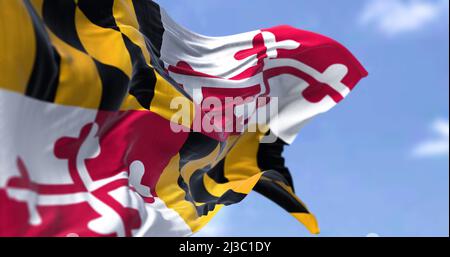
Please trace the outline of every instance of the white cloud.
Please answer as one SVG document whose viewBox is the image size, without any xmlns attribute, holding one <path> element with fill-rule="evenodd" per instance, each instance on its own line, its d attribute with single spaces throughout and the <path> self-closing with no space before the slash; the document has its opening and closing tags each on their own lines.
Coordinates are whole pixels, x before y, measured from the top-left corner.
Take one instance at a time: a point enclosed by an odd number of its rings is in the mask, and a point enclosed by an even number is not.
<svg viewBox="0 0 450 257">
<path fill-rule="evenodd" d="M 409 32 L 424 28 L 425 26 L 434 22 L 445 13 L 448 13 L 449 0 L 369 0 L 364 8 L 360 17 L 360 22 L 364 25 L 369 25 L 374 26 L 381 32 L 389 36 L 396 35 L 403 32 Z"/>
<path fill-rule="evenodd" d="M 415 147 L 413 151 L 413 155 L 417 157 L 445 156 L 449 155 L 449 120 L 438 120 L 433 123 L 431 128 L 435 134 L 435 138 L 427 140 L 421 143 Z"/>
</svg>

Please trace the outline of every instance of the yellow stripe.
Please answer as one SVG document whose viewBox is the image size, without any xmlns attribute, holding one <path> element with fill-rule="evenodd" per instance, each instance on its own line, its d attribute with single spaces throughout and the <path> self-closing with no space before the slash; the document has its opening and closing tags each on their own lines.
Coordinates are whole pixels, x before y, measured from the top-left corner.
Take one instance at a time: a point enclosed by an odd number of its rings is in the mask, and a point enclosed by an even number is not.
<svg viewBox="0 0 450 257">
<path fill-rule="evenodd" d="M 185 191 L 178 186 L 178 179 L 180 175 L 180 169 L 179 165 L 180 157 L 178 153 L 170 162 L 163 172 L 156 186 L 156 193 L 166 204 L 170 208 L 175 210 L 181 216 L 194 232 L 199 230 L 208 223 L 224 205 L 216 205 L 215 209 L 204 216 L 199 216 L 194 204 L 201 205 L 201 203 L 193 203 L 185 200 L 186 195 Z M 259 172 L 251 176 L 241 178 L 242 179 L 224 184 L 218 184 L 214 181 L 206 174 L 204 176 L 204 181 L 207 191 L 214 196 L 219 197 L 223 195 L 226 191 L 231 190 L 239 193 L 248 194 L 254 187 L 263 173 Z M 219 154 L 220 146 L 216 147 L 209 155 L 199 160 L 192 161 L 186 164 L 181 171 L 181 175 L 185 181 L 188 181 L 194 172 L 199 169 L 211 164 L 215 164 L 223 158 L 228 149 L 233 146 L 238 137 L 234 136 L 228 140 L 225 151 Z"/>
<path fill-rule="evenodd" d="M 216 197 L 220 197 L 225 194 L 228 190 L 232 190 L 237 193 L 249 194 L 252 190 L 261 177 L 262 173 L 260 173 L 244 180 L 235 181 L 231 181 L 227 183 L 221 184 L 217 183 L 206 174 L 204 175 L 203 179 L 205 187 L 210 194 Z"/>
<path fill-rule="evenodd" d="M 36 54 L 35 34 L 32 21 L 27 9 L 22 1 L 0 0 L 0 30 L 2 34 L 0 37 L 0 66 L 1 70 L 0 79 L 0 87 L 9 90 L 21 93 L 25 92 L 28 82 L 32 72 Z"/>
<path fill-rule="evenodd" d="M 214 162 L 217 158 L 219 154 L 220 148 L 219 144 L 212 152 L 203 158 L 196 160 L 191 161 L 184 165 L 180 172 L 185 182 L 186 181 L 190 181 L 190 179 L 193 173 L 198 170 L 203 168 Z"/>
<path fill-rule="evenodd" d="M 293 197 L 295 198 L 297 202 L 301 204 L 308 212 L 309 213 L 291 213 L 292 216 L 299 221 L 313 234 L 318 234 L 321 232 L 320 231 L 316 217 L 312 214 L 309 211 L 307 207 L 304 203 L 293 191 L 291 187 L 286 185 L 286 184 L 276 181 L 272 181 L 272 183 L 276 183 L 280 186 Z"/>
<path fill-rule="evenodd" d="M 320 231 L 316 217 L 314 215 L 306 213 L 291 213 L 292 216 L 299 221 L 308 229 L 310 233 L 314 234 L 318 234 L 321 232 Z"/>
<path fill-rule="evenodd" d="M 102 95 L 102 87 L 101 80 L 94 62 L 90 56 L 83 52 L 71 46 L 56 36 L 51 30 L 47 28 L 47 32 L 53 45 L 60 56 L 60 67 L 59 82 L 54 102 L 57 104 L 95 109 L 99 107 Z M 32 3 L 39 15 L 42 17 L 42 12 L 43 0 L 32 0 Z"/>
<path fill-rule="evenodd" d="M 103 28 L 92 23 L 89 20 L 79 8 L 76 8 L 75 17 L 76 30 L 82 44 L 90 56 L 91 56 L 101 63 L 115 67 L 121 70 L 130 78 L 132 74 L 132 64 L 130 55 L 126 47 L 120 32 L 109 28 Z"/>
<path fill-rule="evenodd" d="M 238 193 L 247 194 L 251 191 L 256 183 L 259 179 L 262 173 L 257 173 L 257 174 L 237 180 L 231 180 L 226 183 L 217 183 L 206 173 L 203 179 L 205 188 L 212 196 L 218 197 L 222 196 L 226 191 L 231 190 Z M 237 146 L 236 144 L 243 137 L 237 136 L 230 136 L 227 140 L 226 145 L 221 154 L 214 162 L 211 167 L 213 167 L 226 157 L 232 149 Z M 242 152 L 239 153 L 242 154 Z"/>
<path fill-rule="evenodd" d="M 59 85 L 56 92 L 55 103 L 65 105 L 76 106 L 95 109 L 99 107 L 102 95 L 102 83 L 95 64 L 91 57 L 67 44 L 56 36 L 51 31 L 47 31 L 50 35 L 51 40 L 61 57 L 60 68 Z"/>
<path fill-rule="evenodd" d="M 135 15 L 134 8 L 132 0 L 121 0 L 119 1 L 114 1 L 113 10 L 113 14 L 115 21 L 121 32 L 129 38 L 131 42 L 138 46 L 141 50 L 146 63 L 150 67 L 152 67 L 150 60 L 150 55 L 147 49 L 145 41 L 145 37 L 140 33 L 139 29 L 139 25 L 137 19 Z M 124 111 L 127 110 L 145 110 L 133 95 L 127 94 L 121 106 L 120 110 Z M 149 85 L 147 86 L 151 87 L 154 85 Z"/>
<path fill-rule="evenodd" d="M 186 193 L 178 185 L 180 156 L 178 154 L 173 157 L 163 172 L 157 184 L 156 189 L 157 196 L 164 201 L 167 207 L 176 211 L 183 219 L 193 232 L 197 231 L 207 224 L 224 205 L 216 205 L 215 209 L 204 216 L 199 216 L 193 203 L 185 200 Z"/>
<path fill-rule="evenodd" d="M 135 15 L 134 7 L 132 1 L 133 0 L 121 0 L 119 1 L 115 0 L 113 7 L 113 15 L 115 19 L 117 25 L 122 33 L 128 37 L 135 45 L 139 46 L 148 65 L 151 66 L 150 61 L 150 55 L 147 49 L 144 36 L 140 33 L 139 28 L 139 24 Z"/>
<path fill-rule="evenodd" d="M 30 0 L 30 2 L 33 6 L 37 14 L 42 18 L 42 8 L 44 0 Z"/>
<path fill-rule="evenodd" d="M 184 111 L 189 111 L 189 115 L 188 113 L 189 121 L 175 120 L 177 124 L 182 124 L 188 127 L 191 125 L 195 116 L 195 109 L 192 101 L 187 98 L 177 90 L 159 74 L 156 71 L 155 73 L 157 80 L 154 93 L 154 97 L 152 101 L 150 106 L 150 110 L 155 113 L 168 120 L 172 120 L 176 114 L 181 110 L 179 109 L 171 109 L 171 102 L 176 98 L 180 99 L 184 99 L 184 102 L 189 106 L 188 110 Z"/>
<path fill-rule="evenodd" d="M 230 181 L 237 181 L 244 180 L 257 174 L 262 173 L 260 169 L 257 162 L 257 154 L 259 147 L 259 138 L 261 137 L 261 133 L 245 132 L 239 139 L 235 146 L 231 150 L 225 159 L 224 172 L 225 177 Z"/>
<path fill-rule="evenodd" d="M 139 30 L 139 24 L 136 17 L 133 4 L 131 0 L 123 0 L 121 1 L 114 1 L 113 10 L 113 15 L 117 25 L 122 33 L 128 37 L 131 41 L 141 49 L 143 55 L 147 65 L 152 68 L 151 61 L 151 58 L 145 42 L 145 38 Z M 189 102 L 191 114 L 188 116 L 191 117 L 187 124 L 191 125 L 193 114 L 194 116 L 193 106 L 190 100 L 189 100 L 178 91 L 156 72 L 155 73 L 157 81 L 155 86 L 154 95 L 150 107 L 151 111 L 158 114 L 168 120 L 172 120 L 173 115 L 178 111 L 170 108 L 170 104 L 173 99 L 179 97 L 184 98 Z M 144 109 L 138 102 L 134 96 L 128 95 L 121 107 L 121 110 L 130 110 L 128 109 L 140 110 Z M 154 85 L 147 85 L 150 87 Z"/>
<path fill-rule="evenodd" d="M 247 179 L 250 177 L 254 177 L 262 174 L 257 162 L 257 155 L 261 138 L 266 133 L 262 132 L 255 133 L 245 132 L 227 156 L 225 160 L 224 173 L 225 177 L 230 181 L 238 181 Z M 291 213 L 291 215 L 299 221 L 313 234 L 318 234 L 320 231 L 317 221 L 314 215 L 309 213 Z M 215 184 L 207 179 L 205 179 L 205 184 L 207 185 L 208 191 L 217 195 L 224 192 L 227 187 L 225 186 Z M 300 203 L 307 209 L 305 205 L 294 193 L 291 187 L 279 182 L 272 181 L 272 183 L 276 183 L 282 187 Z M 235 192 L 240 192 L 234 189 Z M 265 179 L 263 176 L 261 179 Z M 245 188 L 247 191 L 249 188 Z"/>
</svg>

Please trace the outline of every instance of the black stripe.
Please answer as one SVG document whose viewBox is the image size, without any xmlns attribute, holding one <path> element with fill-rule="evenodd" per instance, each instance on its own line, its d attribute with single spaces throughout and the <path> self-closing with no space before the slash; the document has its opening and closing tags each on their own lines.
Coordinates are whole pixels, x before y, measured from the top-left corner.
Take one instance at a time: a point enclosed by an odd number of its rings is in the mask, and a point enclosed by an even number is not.
<svg viewBox="0 0 450 257">
<path fill-rule="evenodd" d="M 182 148 L 181 148 L 179 152 L 180 156 L 180 162 L 179 166 L 181 170 L 187 162 L 194 160 L 202 159 L 208 155 L 216 148 L 219 143 L 218 141 L 211 138 L 201 133 L 195 132 L 191 132 L 188 137 Z"/>
<path fill-rule="evenodd" d="M 166 71 L 164 67 L 164 63 L 160 60 L 158 56 L 154 53 L 152 49 L 147 47 L 149 51 L 151 59 L 151 64 L 155 70 L 164 79 L 183 96 L 192 101 L 192 99 L 190 95 L 171 77 L 169 75 Z M 148 42 L 148 38 L 145 37 L 146 42 Z"/>
<path fill-rule="evenodd" d="M 185 200 L 191 202 L 195 206 L 197 214 L 200 216 L 206 216 L 210 212 L 214 210 L 217 204 L 222 204 L 226 206 L 234 204 L 239 202 L 243 200 L 246 196 L 245 194 L 237 193 L 231 190 L 229 190 L 223 194 L 220 198 L 214 197 L 208 194 L 209 196 L 205 198 L 206 195 L 199 198 L 198 187 L 193 185 L 187 185 L 181 176 L 177 180 L 179 186 L 185 193 Z M 198 206 L 194 203 L 203 203 Z"/>
<path fill-rule="evenodd" d="M 101 101 L 99 109 L 107 111 L 115 111 L 119 110 L 128 91 L 129 78 L 124 72 L 117 68 L 109 65 L 103 64 L 93 58 L 99 73 L 101 80 L 103 88 Z"/>
<path fill-rule="evenodd" d="M 196 206 L 198 215 L 207 215 L 218 204 L 230 205 L 242 201 L 246 195 L 229 190 L 219 197 L 212 196 L 205 187 L 203 178 L 212 170 L 217 169 L 218 172 L 221 168 L 223 173 L 223 162 L 218 162 L 220 163 L 213 168 L 212 169 L 210 164 L 197 170 L 193 173 L 188 183 L 184 181 L 181 175 L 178 180 L 178 184 L 186 193 L 185 199 L 193 203 L 195 202 L 203 204 L 200 206 Z M 226 142 L 220 142 L 200 133 L 191 132 L 188 138 L 179 152 L 180 156 L 180 170 L 190 161 L 198 160 L 204 158 L 212 152 L 213 152 L 218 145 L 220 145 L 219 155 L 226 147 Z"/>
<path fill-rule="evenodd" d="M 227 206 L 241 202 L 247 195 L 245 194 L 235 192 L 231 189 L 227 191 L 218 199 L 217 204 L 222 204 L 226 206 Z"/>
<path fill-rule="evenodd" d="M 160 9 L 159 5 L 150 0 L 132 0 L 133 3 L 137 20 L 139 24 L 139 29 L 147 39 L 147 47 L 159 58 L 161 55 L 160 51 L 162 46 L 163 36 L 165 30 L 161 20 L 161 16 Z"/>
<path fill-rule="evenodd" d="M 210 194 L 209 193 L 206 189 L 203 180 L 203 178 L 207 172 L 210 168 L 210 165 L 208 165 L 195 171 L 191 176 L 189 182 L 189 186 L 191 195 L 194 201 L 200 203 L 217 202 L 218 198 Z"/>
<path fill-rule="evenodd" d="M 253 190 L 268 198 L 290 213 L 309 213 L 307 209 L 294 197 L 281 186 L 275 183 L 272 179 L 267 179 L 261 178 Z M 275 172 L 273 171 L 269 171 L 266 173 Z"/>
<path fill-rule="evenodd" d="M 184 181 L 182 177 L 180 176 L 178 179 L 178 185 L 185 193 L 185 200 L 190 202 L 195 206 L 197 214 L 200 216 L 205 216 L 211 211 L 213 211 L 216 205 L 217 204 L 213 202 L 207 203 L 205 203 L 199 206 L 196 206 L 194 202 L 195 202 L 192 196 L 191 195 L 189 187 Z"/>
<path fill-rule="evenodd" d="M 92 57 L 95 63 L 102 82 L 102 96 L 99 108 L 100 110 L 113 111 L 119 110 L 125 97 L 128 93 L 129 89 L 130 80 L 124 72 L 118 68 L 110 65 L 104 64 Z M 77 3 L 78 7 L 89 20 L 89 21 L 98 26 L 104 28 L 110 28 L 119 31 L 118 27 L 113 16 L 112 7 L 113 9 L 113 0 L 102 0 L 98 1 L 80 0 Z"/>
<path fill-rule="evenodd" d="M 161 12 L 159 5 L 150 0 L 132 0 L 136 16 L 139 26 L 139 31 L 144 35 L 146 46 L 151 57 L 151 64 L 155 70 L 157 72 L 182 95 L 188 99 L 192 100 L 192 98 L 180 87 L 178 83 L 171 78 L 167 73 L 165 69 L 164 63 L 160 60 L 163 41 L 163 37 L 165 30 L 161 18 Z"/>
<path fill-rule="evenodd" d="M 208 175 L 217 183 L 228 183 L 229 181 L 225 176 L 224 172 L 225 158 L 219 162 L 216 166 L 208 171 Z"/>
<path fill-rule="evenodd" d="M 293 180 L 289 170 L 285 165 L 285 161 L 282 155 L 286 143 L 278 138 L 276 142 L 268 144 L 259 144 L 257 156 L 258 166 L 261 170 L 265 172 L 262 179 L 260 179 L 253 190 L 259 193 L 273 201 L 289 212 L 294 213 L 308 213 L 308 210 L 288 191 L 277 183 L 281 183 L 291 188 L 292 192 L 294 192 Z"/>
<path fill-rule="evenodd" d="M 229 190 L 223 195 L 219 197 L 216 197 L 210 194 L 206 188 L 204 182 L 204 178 L 210 169 L 210 165 L 209 165 L 201 169 L 195 171 L 192 175 L 189 182 L 190 191 L 193 198 L 196 202 L 202 203 L 211 202 L 215 202 L 218 204 L 223 204 L 228 205 L 239 202 L 244 199 L 246 195 Z"/>
<path fill-rule="evenodd" d="M 124 34 L 123 36 L 124 42 L 130 54 L 133 64 L 133 72 L 129 87 L 129 93 L 136 97 L 141 106 L 147 109 L 150 109 L 150 104 L 154 97 L 155 88 L 157 81 L 154 69 L 147 65 L 143 54 L 141 48 L 133 43 Z"/>
<path fill-rule="evenodd" d="M 269 170 L 273 170 L 277 172 L 284 178 L 284 182 L 288 185 L 293 188 L 293 182 L 292 177 L 289 170 L 285 165 L 285 160 L 282 155 L 284 150 L 285 145 L 287 145 L 285 142 L 278 138 L 276 142 L 267 144 L 263 143 L 259 145 L 257 156 L 258 167 L 263 171 Z"/>
<path fill-rule="evenodd" d="M 94 0 L 96 1 L 88 0 L 78 0 L 78 7 L 91 22 L 95 24 L 104 28 L 111 28 L 117 30 L 119 30 L 116 23 L 114 18 L 112 9 L 113 9 L 114 0 Z"/>
<path fill-rule="evenodd" d="M 83 46 L 80 40 L 76 29 L 75 20 L 75 14 L 76 6 L 73 0 L 45 0 L 42 7 L 43 17 L 45 23 L 48 28 L 57 36 L 71 46 L 81 51 L 87 53 Z"/>
<path fill-rule="evenodd" d="M 156 84 L 156 78 L 155 71 L 151 67 L 147 65 L 144 56 L 140 47 L 134 44 L 126 35 L 122 34 L 122 38 L 131 58 L 133 67 L 133 71 L 131 79 L 128 82 L 126 88 L 125 86 L 119 87 L 116 82 L 115 88 L 119 88 L 119 92 L 124 93 L 129 93 L 136 97 L 141 106 L 147 109 L 150 109 L 150 104 L 154 97 L 154 92 Z M 100 27 L 113 29 L 121 33 L 114 18 L 112 9 L 114 1 L 112 0 L 93 1 L 89 0 L 80 0 L 77 5 L 90 21 Z M 118 106 L 116 102 L 110 102 L 114 99 L 109 99 L 109 97 L 105 97 L 101 107 L 102 109 L 106 108 L 109 110 Z M 116 92 L 115 96 L 122 100 L 125 95 L 122 95 Z M 126 82 L 122 77 L 122 83 Z M 104 90 L 108 91 L 104 84 Z M 119 77 L 117 73 L 115 78 Z"/>
<path fill-rule="evenodd" d="M 266 170 L 264 174 L 264 178 L 265 177 L 273 181 L 276 181 L 282 183 L 287 186 L 291 187 L 288 182 L 278 171 L 274 170 Z"/>
<path fill-rule="evenodd" d="M 167 73 L 165 69 L 164 63 L 160 60 L 163 41 L 163 35 L 165 31 L 161 18 L 160 8 L 159 5 L 150 0 L 133 0 L 133 4 L 138 22 L 139 26 L 139 30 L 144 36 L 147 48 L 151 57 L 151 64 L 156 71 L 157 72 L 182 95 L 191 100 L 193 99 L 180 87 L 178 83 L 171 78 Z"/>
<path fill-rule="evenodd" d="M 198 215 L 207 215 L 210 211 L 214 210 L 217 200 L 217 198 L 206 192 L 202 179 L 200 185 L 202 189 L 196 188 L 199 184 L 194 182 L 199 179 L 195 179 L 200 175 L 201 177 L 207 170 L 208 167 L 203 167 L 195 172 L 194 173 L 190 181 L 184 181 L 180 173 L 180 176 L 178 182 L 179 186 L 184 190 L 186 194 L 185 199 L 193 203 L 196 202 L 205 204 L 196 207 Z M 188 137 L 183 146 L 179 151 L 180 159 L 179 166 L 181 171 L 188 162 L 204 158 L 212 152 L 217 146 L 219 142 L 200 133 L 194 132 L 190 132 Z M 192 182 L 197 185 L 194 186 Z"/>
<path fill-rule="evenodd" d="M 35 33 L 36 53 L 35 60 L 32 72 L 28 82 L 28 85 L 25 94 L 28 96 L 39 99 L 44 101 L 53 102 L 55 98 L 59 80 L 59 75 L 60 57 L 51 44 L 45 28 L 43 25 L 41 20 L 28 0 L 25 0 L 24 2 L 32 20 Z"/>
</svg>

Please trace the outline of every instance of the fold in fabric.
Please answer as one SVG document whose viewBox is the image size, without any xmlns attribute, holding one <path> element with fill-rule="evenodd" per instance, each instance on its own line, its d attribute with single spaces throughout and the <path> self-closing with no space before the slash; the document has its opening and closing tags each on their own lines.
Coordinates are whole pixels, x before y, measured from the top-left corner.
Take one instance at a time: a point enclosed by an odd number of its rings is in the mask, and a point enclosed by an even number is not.
<svg viewBox="0 0 450 257">
<path fill-rule="evenodd" d="M 344 47 L 332 39 L 289 26 L 281 26 L 224 37 L 208 37 L 194 33 L 178 25 L 155 2 L 148 0 L 32 0 L 0 1 L 0 236 L 186 236 L 198 231 L 223 207 L 240 202 L 254 189 L 290 213 L 313 233 L 320 232 L 316 219 L 294 192 L 293 177 L 282 156 L 284 148 L 292 143 L 300 129 L 313 117 L 330 109 L 345 98 L 367 73 L 354 56 Z M 201 121 L 228 112 L 232 115 L 208 120 L 212 131 L 205 129 Z M 204 104 L 214 98 L 219 105 Z M 236 98 L 244 100 L 230 103 L 226 100 Z"/>
</svg>

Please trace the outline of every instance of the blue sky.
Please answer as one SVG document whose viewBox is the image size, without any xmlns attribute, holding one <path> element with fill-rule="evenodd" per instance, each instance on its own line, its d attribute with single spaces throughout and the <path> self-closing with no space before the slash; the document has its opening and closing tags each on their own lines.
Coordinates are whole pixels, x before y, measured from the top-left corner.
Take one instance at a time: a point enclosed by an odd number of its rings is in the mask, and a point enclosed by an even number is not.
<svg viewBox="0 0 450 257">
<path fill-rule="evenodd" d="M 366 0 L 362 1 L 350 0 L 337 1 L 325 0 L 245 0 L 191 0 L 187 1 L 159 0 L 159 2 L 177 22 L 197 32 L 212 36 L 226 35 L 285 24 L 327 35 L 341 42 L 353 52 L 370 73 L 369 77 L 362 81 L 349 97 L 328 113 L 318 116 L 303 129 L 295 142 L 287 149 L 285 156 L 294 178 L 297 193 L 317 217 L 322 231 L 321 236 L 365 236 L 369 234 L 383 236 L 449 236 L 449 71 L 449 27 L 448 0 Z M 198 236 L 310 236 L 304 228 L 280 208 L 256 193 L 252 193 L 242 203 L 223 209 Z"/>
</svg>

